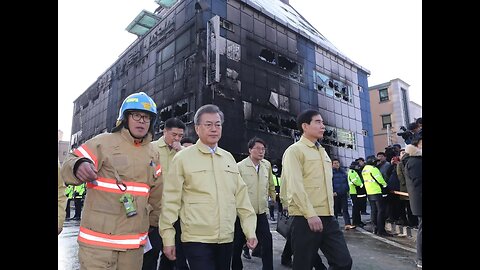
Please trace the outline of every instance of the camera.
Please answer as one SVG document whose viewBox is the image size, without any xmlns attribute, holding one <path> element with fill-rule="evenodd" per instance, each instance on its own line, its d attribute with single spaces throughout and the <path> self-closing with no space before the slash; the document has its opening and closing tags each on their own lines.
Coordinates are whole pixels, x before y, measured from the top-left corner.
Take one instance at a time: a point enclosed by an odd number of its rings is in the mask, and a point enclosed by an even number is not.
<svg viewBox="0 0 480 270">
<path fill-rule="evenodd" d="M 403 131 L 402 132 L 398 132 L 397 135 L 402 137 L 404 140 L 406 144 L 410 144 L 414 136 L 414 133 L 410 130 L 406 130 L 408 129 L 403 126 L 402 126 L 399 128 Z"/>
</svg>

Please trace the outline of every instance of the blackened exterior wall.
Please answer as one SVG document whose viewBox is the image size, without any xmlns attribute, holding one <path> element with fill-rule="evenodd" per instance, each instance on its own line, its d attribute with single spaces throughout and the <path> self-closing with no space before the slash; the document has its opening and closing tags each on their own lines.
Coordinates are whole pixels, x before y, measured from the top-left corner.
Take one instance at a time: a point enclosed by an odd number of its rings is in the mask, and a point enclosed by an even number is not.
<svg viewBox="0 0 480 270">
<path fill-rule="evenodd" d="M 218 105 L 225 115 L 222 138 L 219 145 L 231 152 L 239 160 L 248 154 L 247 143 L 252 136 L 259 136 L 268 142 L 267 158 L 277 163 L 281 160 L 284 150 L 300 137 L 296 124 L 296 116 L 302 111 L 309 108 L 319 109 L 329 132 L 322 143 L 332 157 L 339 158 L 344 166 L 348 166 L 352 160 L 373 150 L 367 93 L 359 91 L 359 87 L 368 90 L 367 71 L 331 48 L 323 47 L 301 32 L 275 20 L 272 14 L 264 14 L 244 1 L 236 0 L 207 0 L 196 6 L 194 0 L 185 0 L 160 13 L 161 21 L 147 33 L 135 41 L 89 89 L 76 100 L 72 131 L 77 140 L 71 142 L 76 146 L 91 137 L 114 126 L 121 103 L 125 97 L 134 92 L 143 91 L 152 97 L 157 104 L 159 117 L 156 126 L 156 138 L 160 137 L 164 121 L 171 117 L 180 117 L 187 125 L 186 136 L 196 138 L 193 126 L 193 117 L 196 110 L 204 104 L 211 103 Z M 214 53 L 207 37 L 207 24 L 216 14 L 221 18 L 220 34 L 215 37 L 222 40 L 222 50 L 218 55 L 220 65 L 213 68 L 221 74 L 218 81 L 207 79 L 212 67 L 207 51 Z M 90 92 L 101 93 L 96 101 L 92 101 Z M 367 136 L 363 136 L 363 130 L 367 130 Z"/>
</svg>

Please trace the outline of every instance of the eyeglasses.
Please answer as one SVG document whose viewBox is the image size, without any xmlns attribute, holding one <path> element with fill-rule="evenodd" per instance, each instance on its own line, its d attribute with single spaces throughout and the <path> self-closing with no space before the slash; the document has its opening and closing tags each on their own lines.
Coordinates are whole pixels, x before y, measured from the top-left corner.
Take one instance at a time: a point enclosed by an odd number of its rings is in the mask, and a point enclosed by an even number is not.
<svg viewBox="0 0 480 270">
<path fill-rule="evenodd" d="M 210 130 L 214 128 L 212 127 L 218 128 L 218 129 L 222 128 L 222 124 L 218 122 L 216 123 L 206 122 L 208 123 L 205 123 L 201 124 L 205 127 Z"/>
<path fill-rule="evenodd" d="M 132 116 L 133 120 L 138 121 L 140 121 L 143 117 L 143 121 L 146 123 L 149 123 L 151 121 L 151 117 L 148 115 L 144 115 L 137 113 L 131 113 L 130 115 Z"/>
<path fill-rule="evenodd" d="M 264 152 L 268 149 L 261 147 L 254 147 L 251 149 L 255 149 L 260 152 Z"/>
</svg>

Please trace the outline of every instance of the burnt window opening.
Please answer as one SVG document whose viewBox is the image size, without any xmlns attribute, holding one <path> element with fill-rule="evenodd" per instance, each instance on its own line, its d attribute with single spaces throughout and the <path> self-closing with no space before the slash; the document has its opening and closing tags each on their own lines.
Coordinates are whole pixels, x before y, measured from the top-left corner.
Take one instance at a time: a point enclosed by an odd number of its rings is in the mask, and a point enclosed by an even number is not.
<svg viewBox="0 0 480 270">
<path fill-rule="evenodd" d="M 277 134 L 280 130 L 279 124 L 279 120 L 277 116 L 269 115 L 265 115 L 264 114 L 260 115 L 260 117 L 263 121 L 267 128 L 266 130 L 269 132 Z"/>
<path fill-rule="evenodd" d="M 174 110 L 174 116 L 178 118 L 184 122 L 185 123 L 187 122 L 188 118 L 188 103 L 186 99 L 180 101 L 175 105 Z"/>
<path fill-rule="evenodd" d="M 220 27 L 221 27 L 232 32 L 234 32 L 233 28 L 233 24 L 229 21 L 223 18 L 220 18 Z"/>
<path fill-rule="evenodd" d="M 259 58 L 264 61 L 271 64 L 276 65 L 275 53 L 267 49 L 262 49 L 262 51 L 260 53 Z"/>
<path fill-rule="evenodd" d="M 172 106 L 170 105 L 161 110 L 159 114 L 160 118 L 160 122 L 163 123 L 174 115 L 173 114 Z"/>
<path fill-rule="evenodd" d="M 295 71 L 298 72 L 298 65 L 296 62 L 292 61 L 285 57 L 281 55 L 279 55 L 278 58 L 278 66 L 283 69 L 287 71 L 294 71 L 294 69 L 296 69 Z"/>
</svg>

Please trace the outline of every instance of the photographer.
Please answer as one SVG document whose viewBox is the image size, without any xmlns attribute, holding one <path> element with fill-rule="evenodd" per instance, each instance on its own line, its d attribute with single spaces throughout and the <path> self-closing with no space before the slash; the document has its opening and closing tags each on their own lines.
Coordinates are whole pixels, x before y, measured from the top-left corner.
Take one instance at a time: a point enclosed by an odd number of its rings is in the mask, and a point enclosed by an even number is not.
<svg viewBox="0 0 480 270">
<path fill-rule="evenodd" d="M 418 122 L 413 122 L 408 125 L 408 129 L 403 126 L 399 128 L 404 132 L 400 132 L 396 134 L 404 139 L 406 145 L 411 144 L 413 138 L 415 134 L 421 132 L 422 127 L 421 124 L 421 120 Z"/>
</svg>

